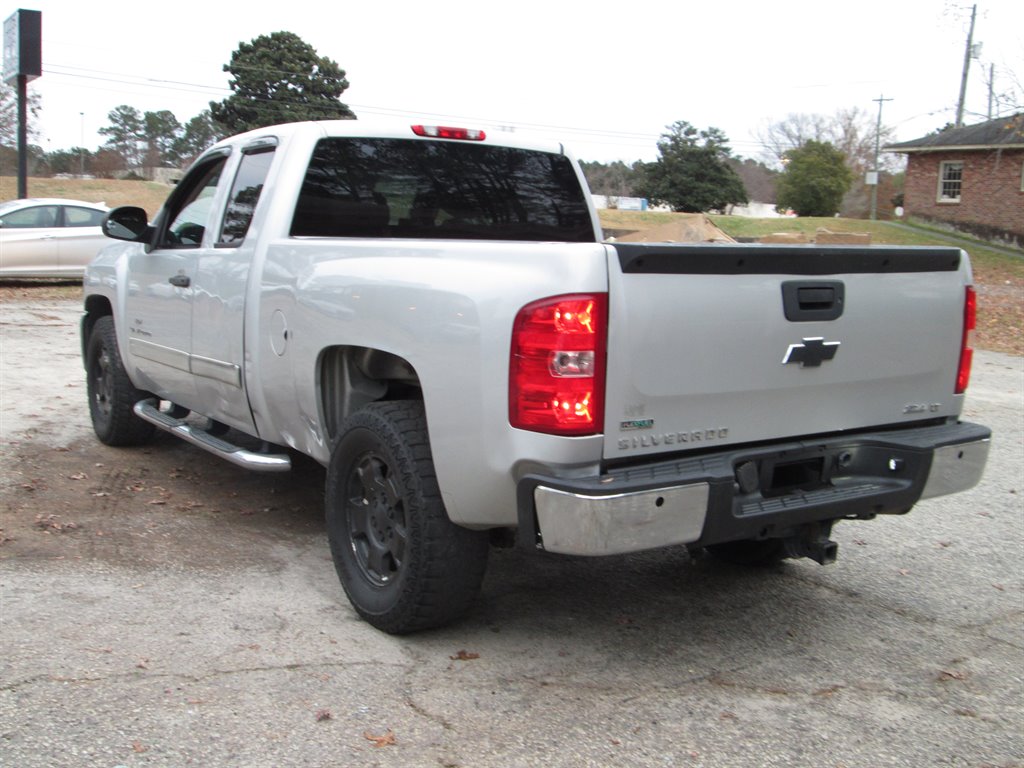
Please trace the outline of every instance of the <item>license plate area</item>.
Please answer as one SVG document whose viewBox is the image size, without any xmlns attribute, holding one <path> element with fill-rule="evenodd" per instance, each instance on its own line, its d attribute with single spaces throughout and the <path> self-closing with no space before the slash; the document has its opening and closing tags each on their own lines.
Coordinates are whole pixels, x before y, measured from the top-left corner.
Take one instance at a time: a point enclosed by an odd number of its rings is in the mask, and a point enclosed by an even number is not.
<svg viewBox="0 0 1024 768">
<path fill-rule="evenodd" d="M 762 462 L 760 474 L 761 480 L 761 492 L 763 497 L 770 498 L 787 495 L 799 491 L 812 491 L 827 485 L 826 466 L 825 456 L 814 457 L 791 460 L 767 460 Z"/>
</svg>

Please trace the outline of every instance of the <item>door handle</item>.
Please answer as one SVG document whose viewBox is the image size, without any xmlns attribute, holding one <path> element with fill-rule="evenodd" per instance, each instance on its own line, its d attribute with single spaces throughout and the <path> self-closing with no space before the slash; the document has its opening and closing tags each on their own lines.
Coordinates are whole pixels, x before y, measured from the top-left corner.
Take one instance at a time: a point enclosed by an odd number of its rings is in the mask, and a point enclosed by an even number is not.
<svg viewBox="0 0 1024 768">
<path fill-rule="evenodd" d="M 812 281 L 786 281 L 782 283 L 783 306 L 786 319 L 792 322 L 825 321 L 835 320 L 842 316 L 845 302 L 845 284 L 840 281 L 826 280 Z"/>
<path fill-rule="evenodd" d="M 190 277 L 183 275 L 176 275 L 169 278 L 167 282 L 176 287 L 185 288 L 190 286 Z"/>
</svg>

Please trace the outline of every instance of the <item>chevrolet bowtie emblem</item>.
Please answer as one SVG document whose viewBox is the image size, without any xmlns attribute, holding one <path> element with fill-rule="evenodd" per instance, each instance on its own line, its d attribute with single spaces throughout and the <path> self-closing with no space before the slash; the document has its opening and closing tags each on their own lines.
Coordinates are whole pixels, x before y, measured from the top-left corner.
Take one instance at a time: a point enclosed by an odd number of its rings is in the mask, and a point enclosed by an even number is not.
<svg viewBox="0 0 1024 768">
<path fill-rule="evenodd" d="M 838 341 L 826 342 L 823 337 L 803 338 L 802 343 L 790 345 L 781 364 L 799 364 L 803 367 L 819 367 L 822 362 L 833 360 L 840 345 Z"/>
</svg>

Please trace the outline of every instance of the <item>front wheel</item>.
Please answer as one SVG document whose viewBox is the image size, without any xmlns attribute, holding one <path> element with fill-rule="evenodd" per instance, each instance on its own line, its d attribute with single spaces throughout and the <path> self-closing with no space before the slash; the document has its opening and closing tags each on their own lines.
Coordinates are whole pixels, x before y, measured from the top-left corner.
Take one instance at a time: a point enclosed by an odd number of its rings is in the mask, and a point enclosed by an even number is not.
<svg viewBox="0 0 1024 768">
<path fill-rule="evenodd" d="M 486 567 L 489 545 L 487 533 L 459 527 L 450 521 L 440 496 L 431 455 L 423 405 L 415 400 L 373 403 L 353 414 L 345 423 L 328 465 L 326 495 L 326 521 L 334 564 L 348 598 L 361 617 L 385 633 L 400 634 L 443 625 L 465 614 L 478 593 Z"/>
<path fill-rule="evenodd" d="M 133 410 L 134 404 L 150 395 L 146 392 L 136 389 L 128 377 L 119 354 L 115 329 L 112 317 L 104 315 L 95 321 L 86 346 L 87 389 L 91 421 L 99 441 L 112 446 L 123 446 L 143 444 L 153 437 L 155 430 L 153 425 L 137 417 Z"/>
</svg>

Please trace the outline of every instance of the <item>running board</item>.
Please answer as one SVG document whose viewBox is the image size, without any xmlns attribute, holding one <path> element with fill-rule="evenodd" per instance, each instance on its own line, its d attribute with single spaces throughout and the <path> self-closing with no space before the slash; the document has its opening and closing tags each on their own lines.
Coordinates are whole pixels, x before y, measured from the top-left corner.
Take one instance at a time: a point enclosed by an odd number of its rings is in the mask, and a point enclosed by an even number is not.
<svg viewBox="0 0 1024 768">
<path fill-rule="evenodd" d="M 162 429 L 233 464 L 250 470 L 266 472 L 285 472 L 291 469 L 290 457 L 286 454 L 259 453 L 247 450 L 214 436 L 204 430 L 159 410 L 157 401 L 150 399 L 137 402 L 133 409 L 135 414 L 142 419 Z"/>
</svg>

